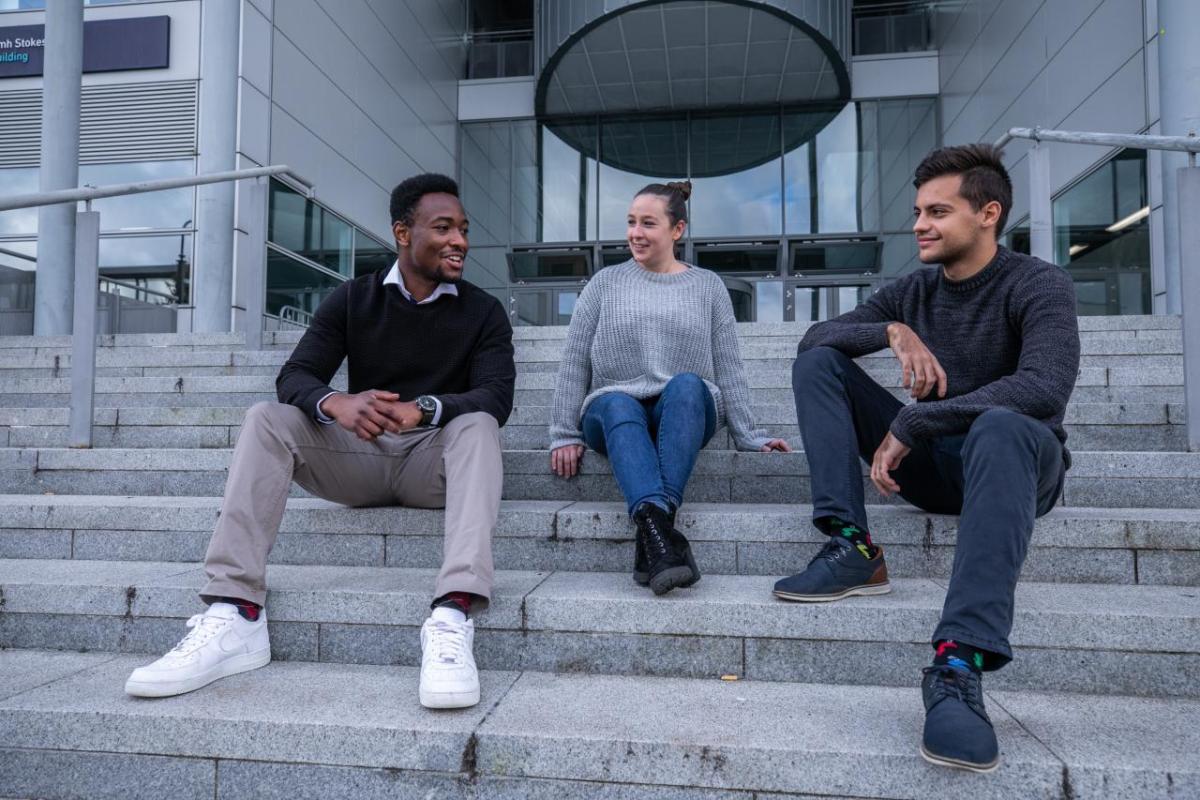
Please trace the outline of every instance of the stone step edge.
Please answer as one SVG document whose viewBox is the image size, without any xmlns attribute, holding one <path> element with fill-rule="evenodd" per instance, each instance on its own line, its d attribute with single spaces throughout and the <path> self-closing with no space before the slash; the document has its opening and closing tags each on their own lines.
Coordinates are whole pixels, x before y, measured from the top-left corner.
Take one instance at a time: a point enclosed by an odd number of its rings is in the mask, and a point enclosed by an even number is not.
<svg viewBox="0 0 1200 800">
<path fill-rule="evenodd" d="M 762 576 L 706 576 L 695 587 L 658 598 L 621 573 L 497 571 L 492 608 L 476 621 L 481 629 L 531 632 L 686 636 L 751 639 L 910 643 L 926 643 L 942 611 L 946 580 L 894 579 L 892 593 L 831 603 L 790 603 L 772 596 L 773 579 Z M 1200 600 L 1193 588 L 1172 586 L 1040 583 L 1020 582 L 1012 638 L 1014 648 L 1173 654 L 1195 659 L 1200 652 Z M 0 584 L 5 602 L 3 615 L 186 619 L 202 608 L 197 594 L 204 581 L 201 565 L 164 562 L 115 562 L 52 560 L 0 560 Z M 267 613 L 273 622 L 416 627 L 427 617 L 436 568 L 281 566 L 269 567 Z"/>
<path fill-rule="evenodd" d="M 483 703 L 471 710 L 441 714 L 416 708 L 417 669 L 289 663 L 222 680 L 222 690 L 142 703 L 119 695 L 121 680 L 141 660 L 135 657 L 78 656 L 73 662 L 34 650 L 0 654 L 7 664 L 21 659 L 23 679 L 35 671 L 39 685 L 0 701 L 0 721 L 12 734 L 7 746 L 72 754 L 87 751 L 221 760 L 279 762 L 294 765 L 298 785 L 306 764 L 357 767 L 388 770 L 394 787 L 398 770 L 439 771 L 470 783 L 495 776 L 603 782 L 629 797 L 638 784 L 831 795 L 914 797 L 967 795 L 980 800 L 1014 797 L 1075 798 L 1106 792 L 1186 790 L 1200 780 L 1193 758 L 1198 703 L 1113 697 L 1098 703 L 1093 697 L 1008 691 L 986 693 L 1005 763 L 987 779 L 925 764 L 917 753 L 922 719 L 917 690 L 880 687 L 490 672 L 482 674 Z M 1080 730 L 1095 730 L 1086 747 L 1078 745 Z M 319 698 L 319 702 L 295 704 L 295 698 Z M 647 706 L 662 710 L 647 718 Z"/>
<path fill-rule="evenodd" d="M 68 530 L 142 532 L 211 532 L 223 499 L 218 497 L 86 495 L 0 495 L 0 530 Z M 1200 509 L 1105 508 L 1058 506 L 1036 521 L 1031 547 L 1124 549 L 1129 548 L 1190 552 L 1200 550 Z M 679 526 L 693 541 L 805 543 L 824 540 L 810 523 L 812 504 L 777 504 L 689 503 L 680 510 Z M 496 538 L 631 541 L 634 532 L 622 502 L 502 500 Z M 391 507 L 351 508 L 319 498 L 289 498 L 279 533 L 296 534 L 442 536 L 444 510 Z M 873 536 L 880 544 L 955 545 L 958 516 L 935 514 L 900 505 L 867 505 L 868 518 L 875 521 Z"/>
</svg>

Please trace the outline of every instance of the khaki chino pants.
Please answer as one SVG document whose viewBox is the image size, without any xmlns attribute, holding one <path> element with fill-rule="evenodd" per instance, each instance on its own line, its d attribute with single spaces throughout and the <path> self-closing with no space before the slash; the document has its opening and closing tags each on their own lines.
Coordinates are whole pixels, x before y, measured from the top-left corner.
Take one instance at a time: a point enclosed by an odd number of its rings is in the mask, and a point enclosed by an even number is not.
<svg viewBox="0 0 1200 800">
<path fill-rule="evenodd" d="M 264 402 L 248 409 L 233 455 L 219 519 L 206 555 L 207 583 L 200 595 L 207 603 L 222 596 L 266 603 L 265 565 L 280 526 L 290 485 L 293 480 L 313 495 L 348 506 L 397 506 L 446 509 L 443 563 L 434 588 L 433 598 L 458 590 L 480 596 L 485 606 L 490 597 L 494 573 L 491 542 L 499 510 L 503 476 L 499 427 L 494 417 L 482 412 L 460 415 L 440 428 L 421 428 L 397 434 L 386 433 L 367 443 L 336 424 L 322 425 L 294 406 Z"/>
</svg>

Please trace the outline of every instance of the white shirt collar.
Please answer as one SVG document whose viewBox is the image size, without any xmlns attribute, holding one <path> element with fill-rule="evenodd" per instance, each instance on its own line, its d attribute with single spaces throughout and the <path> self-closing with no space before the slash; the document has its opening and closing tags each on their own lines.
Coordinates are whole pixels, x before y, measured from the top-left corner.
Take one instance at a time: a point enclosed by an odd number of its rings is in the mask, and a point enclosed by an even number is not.
<svg viewBox="0 0 1200 800">
<path fill-rule="evenodd" d="M 413 297 L 404 284 L 397 260 L 383 280 L 384 285 L 392 284 L 397 285 L 405 298 L 410 302 L 414 302 Z M 456 285 L 441 282 L 429 296 L 421 301 L 416 301 L 417 305 L 430 304 L 443 295 L 459 295 Z"/>
</svg>

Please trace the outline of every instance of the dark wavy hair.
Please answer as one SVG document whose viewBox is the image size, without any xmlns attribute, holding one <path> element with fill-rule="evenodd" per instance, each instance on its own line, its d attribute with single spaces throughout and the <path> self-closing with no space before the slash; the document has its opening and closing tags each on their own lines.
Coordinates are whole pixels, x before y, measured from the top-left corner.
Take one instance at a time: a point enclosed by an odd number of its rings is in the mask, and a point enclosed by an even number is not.
<svg viewBox="0 0 1200 800">
<path fill-rule="evenodd" d="M 996 201 L 1002 206 L 996 229 L 997 237 L 1004 231 L 1012 204 L 1012 183 L 1001 157 L 1001 150 L 989 144 L 969 144 L 942 148 L 929 153 L 916 168 L 914 186 L 918 188 L 930 180 L 946 175 L 961 175 L 960 195 L 970 203 L 973 210 L 977 212 L 989 202 Z"/>
<path fill-rule="evenodd" d="M 435 173 L 424 173 L 405 179 L 393 189 L 390 199 L 390 214 L 392 223 L 401 222 L 410 227 L 414 221 L 414 212 L 421 198 L 426 194 L 443 193 L 459 197 L 458 184 L 452 179 L 444 175 Z"/>
<path fill-rule="evenodd" d="M 680 221 L 688 222 L 687 202 L 692 192 L 692 185 L 689 180 L 675 182 L 669 182 L 665 184 L 655 183 L 650 184 L 639 190 L 635 196 L 652 195 L 665 199 L 668 218 L 672 227 Z"/>
</svg>

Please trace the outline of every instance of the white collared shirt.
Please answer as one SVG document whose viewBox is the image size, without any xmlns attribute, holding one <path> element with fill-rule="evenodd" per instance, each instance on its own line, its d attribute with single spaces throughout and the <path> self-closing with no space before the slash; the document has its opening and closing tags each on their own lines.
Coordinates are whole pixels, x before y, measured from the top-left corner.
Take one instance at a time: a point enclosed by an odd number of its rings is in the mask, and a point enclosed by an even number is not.
<svg viewBox="0 0 1200 800">
<path fill-rule="evenodd" d="M 422 305 L 431 303 L 444 295 L 458 296 L 457 287 L 453 284 L 440 282 L 433 292 L 426 298 L 420 301 L 415 301 L 403 282 L 403 278 L 396 260 L 383 281 L 384 285 L 396 285 L 406 300 L 417 305 Z M 340 393 L 335 391 L 328 394 L 318 401 L 316 409 L 316 419 L 323 424 L 332 424 L 335 420 L 321 412 L 321 404 L 332 395 Z M 436 408 L 430 424 L 434 426 L 438 425 L 442 412 L 442 404 L 439 398 L 434 397 Z"/>
<path fill-rule="evenodd" d="M 383 280 L 384 285 L 396 285 L 407 300 L 418 305 L 428 304 L 433 302 L 443 295 L 458 295 L 457 287 L 453 284 L 440 282 L 433 292 L 426 298 L 420 301 L 414 301 L 411 294 L 404 284 L 397 260 L 393 265 Z"/>
</svg>

